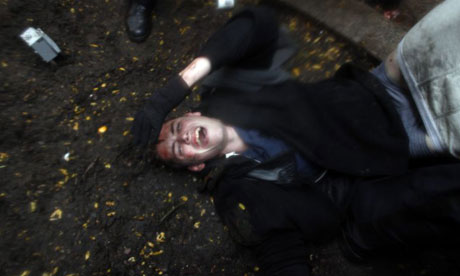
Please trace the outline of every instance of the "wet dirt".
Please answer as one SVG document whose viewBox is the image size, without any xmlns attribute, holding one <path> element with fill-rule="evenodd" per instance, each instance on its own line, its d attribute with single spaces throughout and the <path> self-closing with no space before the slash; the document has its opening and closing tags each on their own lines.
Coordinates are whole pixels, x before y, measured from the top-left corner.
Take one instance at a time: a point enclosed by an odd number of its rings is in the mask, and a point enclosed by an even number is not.
<svg viewBox="0 0 460 276">
<path fill-rule="evenodd" d="M 131 146 L 130 129 L 135 112 L 152 93 L 188 64 L 212 32 L 225 22 L 236 10 L 216 10 L 215 1 L 188 0 L 158 1 L 152 18 L 153 24 L 152 34 L 143 44 L 129 42 L 124 27 L 125 2 L 121 0 L 89 1 L 63 0 L 0 0 L 0 173 L 0 275 L 250 275 L 259 274 L 257 263 L 246 249 L 234 243 L 213 209 L 212 198 L 197 191 L 203 180 L 187 172 L 174 170 L 154 161 L 151 155 Z M 314 81 L 331 76 L 344 62 L 355 61 L 370 69 L 377 62 L 332 33 L 274 1 L 265 2 L 279 11 L 281 21 L 292 33 L 299 45 L 299 52 L 287 65 L 293 76 L 305 81 Z M 380 265 L 352 265 L 343 258 L 335 243 L 313 248 L 310 257 L 314 275 L 436 275 L 430 263 L 417 262 L 402 265 L 394 261 Z M 60 47 L 63 53 L 54 61 L 46 64 L 17 36 L 29 26 L 42 28 Z M 199 103 L 200 98 L 193 93 L 172 115 L 177 115 Z M 259 1 L 237 1 L 237 9 Z"/>
</svg>

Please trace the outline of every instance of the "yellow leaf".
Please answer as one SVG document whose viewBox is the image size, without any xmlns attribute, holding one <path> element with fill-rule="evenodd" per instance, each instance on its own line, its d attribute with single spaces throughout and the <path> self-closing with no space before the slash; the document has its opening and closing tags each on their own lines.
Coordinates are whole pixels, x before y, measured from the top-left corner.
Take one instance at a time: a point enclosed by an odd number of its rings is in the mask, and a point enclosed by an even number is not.
<svg viewBox="0 0 460 276">
<path fill-rule="evenodd" d="M 77 122 L 75 122 L 73 128 L 74 131 L 78 131 L 79 127 L 79 123 Z"/>
<path fill-rule="evenodd" d="M 9 157 L 8 153 L 2 152 L 0 152 L 0 162 L 5 162 Z"/>
<path fill-rule="evenodd" d="M 8 63 L 4 61 L 2 61 L 1 64 L 2 67 L 4 68 L 8 67 Z"/>
<path fill-rule="evenodd" d="M 109 207 L 114 206 L 115 206 L 115 201 L 107 201 L 105 202 L 106 206 L 111 206 Z"/>
<path fill-rule="evenodd" d="M 123 136 L 127 136 L 130 132 L 131 131 L 127 130 L 123 132 Z"/>
<path fill-rule="evenodd" d="M 297 28 L 297 20 L 295 19 L 291 19 L 289 23 L 289 30 L 293 31 L 294 30 Z"/>
<path fill-rule="evenodd" d="M 64 176 L 68 176 L 68 171 L 66 169 L 62 168 L 58 170 L 62 173 L 60 174 L 63 174 Z"/>
<path fill-rule="evenodd" d="M 181 200 L 185 202 L 188 201 L 188 197 L 187 196 L 183 196 L 182 195 Z"/>
<path fill-rule="evenodd" d="M 244 204 L 240 203 L 238 205 L 241 210 L 245 210 L 246 208 Z"/>
<path fill-rule="evenodd" d="M 132 117 L 128 117 L 124 120 L 129 121 L 134 121 L 134 118 Z"/>
<path fill-rule="evenodd" d="M 75 9 L 73 8 L 71 8 L 70 11 L 71 13 L 75 13 Z"/>
<path fill-rule="evenodd" d="M 26 270 L 22 272 L 20 276 L 26 276 L 30 275 L 30 271 L 28 270 Z"/>
<path fill-rule="evenodd" d="M 30 201 L 30 207 L 29 205 L 30 212 L 34 212 L 36 209 L 36 201 L 32 201 L 31 203 Z"/>
<path fill-rule="evenodd" d="M 113 212 L 111 212 L 107 213 L 107 216 L 110 217 L 114 216 L 116 213 L 114 210 Z"/>
<path fill-rule="evenodd" d="M 158 255 L 163 254 L 163 250 L 158 250 L 160 251 L 153 252 L 150 254 L 154 256 Z"/>
<path fill-rule="evenodd" d="M 90 251 L 87 251 L 85 254 L 85 260 L 88 260 L 90 257 Z"/>
<path fill-rule="evenodd" d="M 200 222 L 199 221 L 194 223 L 194 228 L 197 229 L 200 227 Z"/>
<path fill-rule="evenodd" d="M 56 209 L 51 215 L 49 219 L 50 221 L 54 221 L 58 220 L 62 218 L 62 210 L 58 209 Z"/>
<path fill-rule="evenodd" d="M 94 208 L 97 209 L 99 206 L 98 202 L 95 202 L 94 204 Z"/>
<path fill-rule="evenodd" d="M 106 167 L 104 168 L 110 169 L 111 168 L 111 164 L 107 163 L 106 162 L 104 166 Z"/>
<path fill-rule="evenodd" d="M 156 241 L 160 243 L 165 241 L 165 234 L 166 233 L 162 232 L 158 234 L 156 238 Z"/>
<path fill-rule="evenodd" d="M 315 70 L 321 70 L 322 69 L 322 65 L 320 64 L 316 64 L 311 67 Z"/>
<path fill-rule="evenodd" d="M 94 48 L 98 48 L 100 46 L 96 44 L 90 44 L 90 46 Z"/>
<path fill-rule="evenodd" d="M 101 134 L 105 133 L 107 130 L 107 126 L 102 126 L 98 129 L 98 133 Z"/>
<path fill-rule="evenodd" d="M 147 242 L 147 245 L 152 248 L 154 247 L 154 243 L 150 242 Z"/>
<path fill-rule="evenodd" d="M 300 69 L 297 67 L 296 67 L 292 69 L 292 74 L 296 77 L 300 75 Z"/>
<path fill-rule="evenodd" d="M 103 88 L 104 88 L 108 85 L 106 83 L 102 83 L 101 86 Z"/>
<path fill-rule="evenodd" d="M 120 67 L 119 70 L 122 71 L 126 71 L 126 69 L 122 67 Z"/>
</svg>

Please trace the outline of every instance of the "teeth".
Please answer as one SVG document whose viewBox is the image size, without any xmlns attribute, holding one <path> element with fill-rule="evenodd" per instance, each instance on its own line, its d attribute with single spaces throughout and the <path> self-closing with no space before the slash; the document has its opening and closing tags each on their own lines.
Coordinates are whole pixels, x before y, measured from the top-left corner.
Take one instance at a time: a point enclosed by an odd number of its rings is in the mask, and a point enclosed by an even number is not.
<svg viewBox="0 0 460 276">
<path fill-rule="evenodd" d="M 195 133 L 196 140 L 199 146 L 201 146 L 200 136 L 199 133 L 201 128 L 196 128 Z"/>
</svg>

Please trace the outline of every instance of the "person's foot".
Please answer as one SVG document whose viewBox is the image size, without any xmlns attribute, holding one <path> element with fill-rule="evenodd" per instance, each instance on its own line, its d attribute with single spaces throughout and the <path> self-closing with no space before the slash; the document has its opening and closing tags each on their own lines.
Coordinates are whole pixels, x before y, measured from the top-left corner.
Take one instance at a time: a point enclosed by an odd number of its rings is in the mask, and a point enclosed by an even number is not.
<svg viewBox="0 0 460 276">
<path fill-rule="evenodd" d="M 146 5 L 140 4 L 135 1 L 131 1 L 131 2 L 127 16 L 126 21 L 127 32 L 129 37 L 131 41 L 136 42 L 143 42 L 149 36 L 151 29 L 152 23 L 151 21 L 152 5 Z"/>
</svg>

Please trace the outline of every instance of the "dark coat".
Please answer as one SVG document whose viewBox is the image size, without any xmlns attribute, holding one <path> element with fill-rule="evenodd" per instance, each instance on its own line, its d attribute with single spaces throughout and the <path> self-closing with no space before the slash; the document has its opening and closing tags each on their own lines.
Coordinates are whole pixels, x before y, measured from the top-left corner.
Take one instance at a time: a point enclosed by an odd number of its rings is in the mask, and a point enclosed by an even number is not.
<svg viewBox="0 0 460 276">
<path fill-rule="evenodd" d="M 204 98 L 202 107 L 203 113 L 211 117 L 218 118 L 227 124 L 249 129 L 256 129 L 267 135 L 282 139 L 305 157 L 325 168 L 350 175 L 367 176 L 397 175 L 407 170 L 409 156 L 407 136 L 399 117 L 389 97 L 383 87 L 375 77 L 368 72 L 348 64 L 342 67 L 333 78 L 315 83 L 305 84 L 294 80 L 290 80 L 277 85 L 267 86 L 256 92 L 237 91 L 218 87 L 211 97 Z"/>
</svg>

